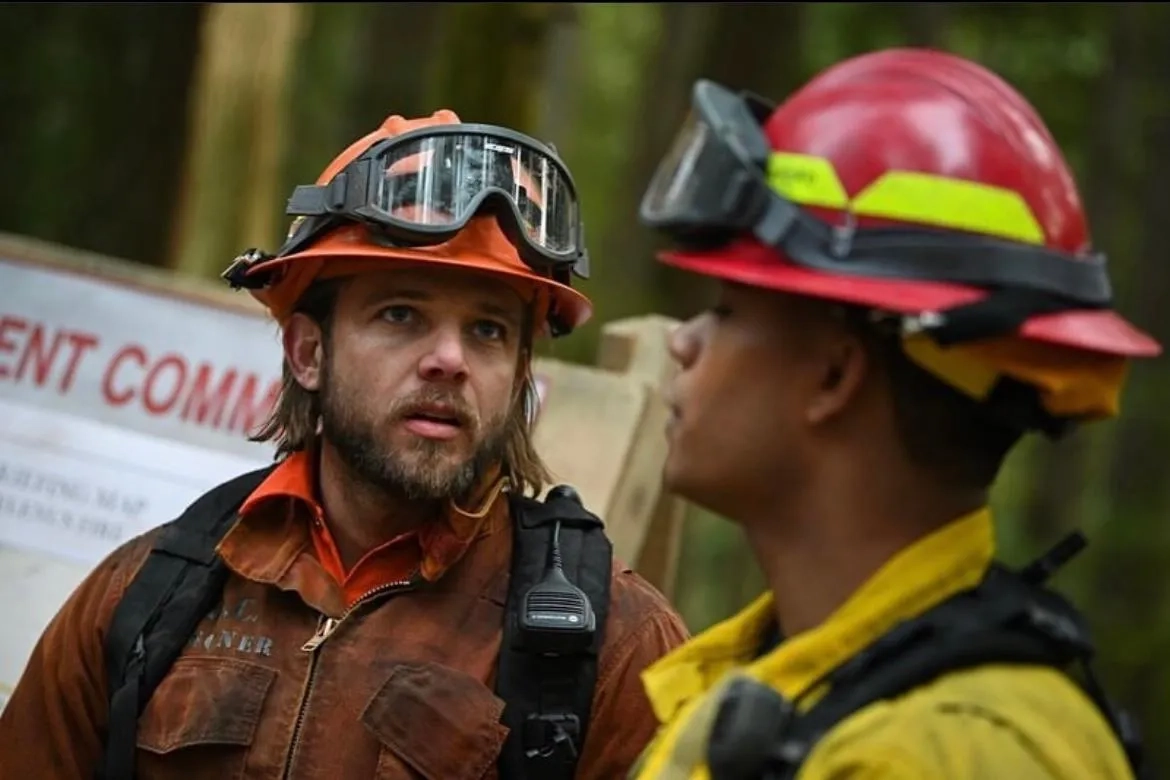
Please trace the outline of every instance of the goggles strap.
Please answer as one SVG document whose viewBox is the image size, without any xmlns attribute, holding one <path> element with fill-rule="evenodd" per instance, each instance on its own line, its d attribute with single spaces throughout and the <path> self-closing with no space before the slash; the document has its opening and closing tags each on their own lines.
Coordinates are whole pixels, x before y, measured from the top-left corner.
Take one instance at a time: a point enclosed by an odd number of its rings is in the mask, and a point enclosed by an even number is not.
<svg viewBox="0 0 1170 780">
<path fill-rule="evenodd" d="M 333 214 L 340 214 L 345 210 L 348 173 L 342 170 L 326 185 L 298 185 L 289 199 L 286 210 L 286 215 L 311 217 Z"/>
<path fill-rule="evenodd" d="M 250 248 L 239 254 L 220 276 L 234 289 L 261 289 L 267 284 L 270 274 L 248 274 L 249 269 L 257 264 L 274 258 L 275 256 L 256 248 Z"/>
<path fill-rule="evenodd" d="M 928 231 L 860 229 L 848 225 L 838 230 L 816 221 L 795 204 L 772 193 L 769 203 L 752 222 L 753 236 L 797 265 L 830 273 L 894 280 L 950 283 L 1017 290 L 1030 307 L 1045 311 L 1107 307 L 1113 298 L 1103 256 L 1072 260 L 1040 247 L 1020 246 L 992 239 L 952 236 Z"/>
<path fill-rule="evenodd" d="M 927 333 L 942 346 L 1009 335 L 1016 332 L 1030 317 L 1081 308 L 1076 302 L 1028 289 L 1006 288 L 997 290 L 981 300 L 939 312 L 930 312 L 918 318 L 921 323 L 919 330 Z"/>
</svg>

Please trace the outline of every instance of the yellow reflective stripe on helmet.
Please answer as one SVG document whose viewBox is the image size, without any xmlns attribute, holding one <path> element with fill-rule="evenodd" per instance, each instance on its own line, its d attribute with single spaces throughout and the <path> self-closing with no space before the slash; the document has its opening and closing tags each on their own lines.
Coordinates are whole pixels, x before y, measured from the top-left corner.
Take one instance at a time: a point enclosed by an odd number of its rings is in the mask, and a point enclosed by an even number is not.
<svg viewBox="0 0 1170 780">
<path fill-rule="evenodd" d="M 1043 230 L 1021 195 L 1011 190 L 980 183 L 912 171 L 888 171 L 860 192 L 851 202 L 830 161 L 821 157 L 776 151 L 768 158 L 767 179 L 773 190 L 795 203 L 807 206 L 847 209 L 858 216 L 875 217 L 978 233 L 1033 244 L 1043 244 Z"/>
<path fill-rule="evenodd" d="M 851 205 L 855 214 L 933 225 L 1000 237 L 1032 244 L 1043 244 L 1043 231 L 1023 198 L 1014 191 L 979 183 L 908 171 L 890 171 L 881 176 L 858 194 Z"/>
<path fill-rule="evenodd" d="M 843 209 L 849 205 L 848 197 L 831 163 L 826 159 L 808 155 L 780 152 L 769 155 L 767 170 L 767 180 L 772 189 L 794 203 L 803 205 Z"/>
</svg>

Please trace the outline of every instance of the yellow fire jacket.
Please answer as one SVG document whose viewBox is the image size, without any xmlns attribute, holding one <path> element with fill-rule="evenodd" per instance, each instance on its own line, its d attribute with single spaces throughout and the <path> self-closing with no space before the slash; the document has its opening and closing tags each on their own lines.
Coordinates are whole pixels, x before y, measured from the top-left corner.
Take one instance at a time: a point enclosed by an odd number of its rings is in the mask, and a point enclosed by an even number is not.
<svg viewBox="0 0 1170 780">
<path fill-rule="evenodd" d="M 1132 777 L 1121 746 L 1098 709 L 1073 681 L 1056 671 L 1038 667 L 989 665 L 945 675 L 896 699 L 871 705 L 849 716 L 816 745 L 799 773 L 799 780 L 889 779 L 910 780 L 1127 780 Z M 643 682 L 662 727 L 628 777 L 638 780 L 707 780 L 706 743 L 721 692 L 733 674 L 744 674 L 769 685 L 790 699 L 901 621 L 919 615 L 959 591 L 977 585 L 993 559 L 995 546 L 991 513 L 985 509 L 956 520 L 910 546 L 889 561 L 820 626 L 787 639 L 768 654 L 754 658 L 774 609 L 771 595 L 764 595 L 737 615 L 693 638 L 644 671 Z"/>
</svg>

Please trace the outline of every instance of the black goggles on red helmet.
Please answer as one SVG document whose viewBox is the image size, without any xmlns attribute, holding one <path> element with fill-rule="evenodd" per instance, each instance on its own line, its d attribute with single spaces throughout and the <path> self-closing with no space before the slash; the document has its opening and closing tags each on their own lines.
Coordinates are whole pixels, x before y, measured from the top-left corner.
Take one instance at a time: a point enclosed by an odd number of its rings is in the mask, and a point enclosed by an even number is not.
<svg viewBox="0 0 1170 780">
<path fill-rule="evenodd" d="M 751 94 L 737 94 L 709 80 L 694 83 L 691 112 L 653 176 L 639 207 L 642 223 L 666 234 L 684 250 L 715 249 L 747 234 L 800 266 L 840 275 L 967 284 L 993 291 L 985 300 L 937 313 L 919 324 L 943 343 L 1011 333 L 1030 316 L 1064 310 L 1108 307 L 1112 297 L 1105 256 L 1072 257 L 1050 249 L 983 236 L 923 228 L 857 227 L 849 217 L 844 226 L 830 226 L 771 188 L 765 174 L 772 149 L 762 129 L 774 106 Z"/>
<path fill-rule="evenodd" d="M 474 216 L 493 215 L 528 267 L 567 284 L 572 273 L 588 279 L 589 263 L 575 184 L 566 165 L 551 147 L 512 129 L 484 124 L 450 124 L 424 127 L 377 142 L 341 170 L 327 184 L 296 186 L 285 213 L 298 218 L 277 255 L 251 256 L 249 265 L 259 259 L 287 256 L 309 248 L 319 237 L 344 222 L 366 224 L 374 241 L 390 247 L 432 246 L 452 239 Z M 238 273 L 228 280 L 246 287 L 261 282 Z"/>
</svg>

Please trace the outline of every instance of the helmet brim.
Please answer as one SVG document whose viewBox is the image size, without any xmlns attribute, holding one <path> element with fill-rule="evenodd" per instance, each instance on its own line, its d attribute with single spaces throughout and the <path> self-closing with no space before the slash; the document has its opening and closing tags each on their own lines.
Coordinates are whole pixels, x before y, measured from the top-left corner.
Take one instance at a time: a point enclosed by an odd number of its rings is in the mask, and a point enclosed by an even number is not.
<svg viewBox="0 0 1170 780">
<path fill-rule="evenodd" d="M 303 263 L 326 263 L 350 259 L 377 261 L 391 267 L 397 263 L 448 267 L 492 275 L 532 288 L 545 290 L 555 304 L 558 317 L 572 328 L 578 328 L 589 320 L 593 313 L 593 305 L 589 298 L 574 288 L 535 273 L 520 261 L 514 250 L 503 251 L 507 241 L 501 234 L 496 241 L 482 240 L 485 222 L 474 223 L 455 239 L 443 245 L 420 247 L 385 247 L 367 242 L 364 227 L 348 225 L 331 233 L 300 252 L 258 263 L 248 270 L 248 274 L 261 273 L 269 268 L 285 265 L 293 267 Z M 309 282 L 307 278 L 297 289 L 285 295 L 295 301 Z M 262 290 L 257 296 L 263 303 L 268 293 Z M 468 237 L 478 235 L 480 240 Z"/>
<path fill-rule="evenodd" d="M 740 240 L 720 250 L 705 252 L 666 251 L 657 255 L 662 262 L 680 269 L 747 285 L 904 314 L 939 311 L 980 300 L 988 295 L 985 291 L 968 286 L 948 283 L 880 279 L 833 274 L 798 266 L 767 247 L 749 240 Z M 1074 310 L 1032 317 L 1022 325 L 1016 335 L 1024 339 L 1123 357 L 1155 357 L 1162 353 L 1162 347 L 1154 338 L 1111 310 Z"/>
</svg>

